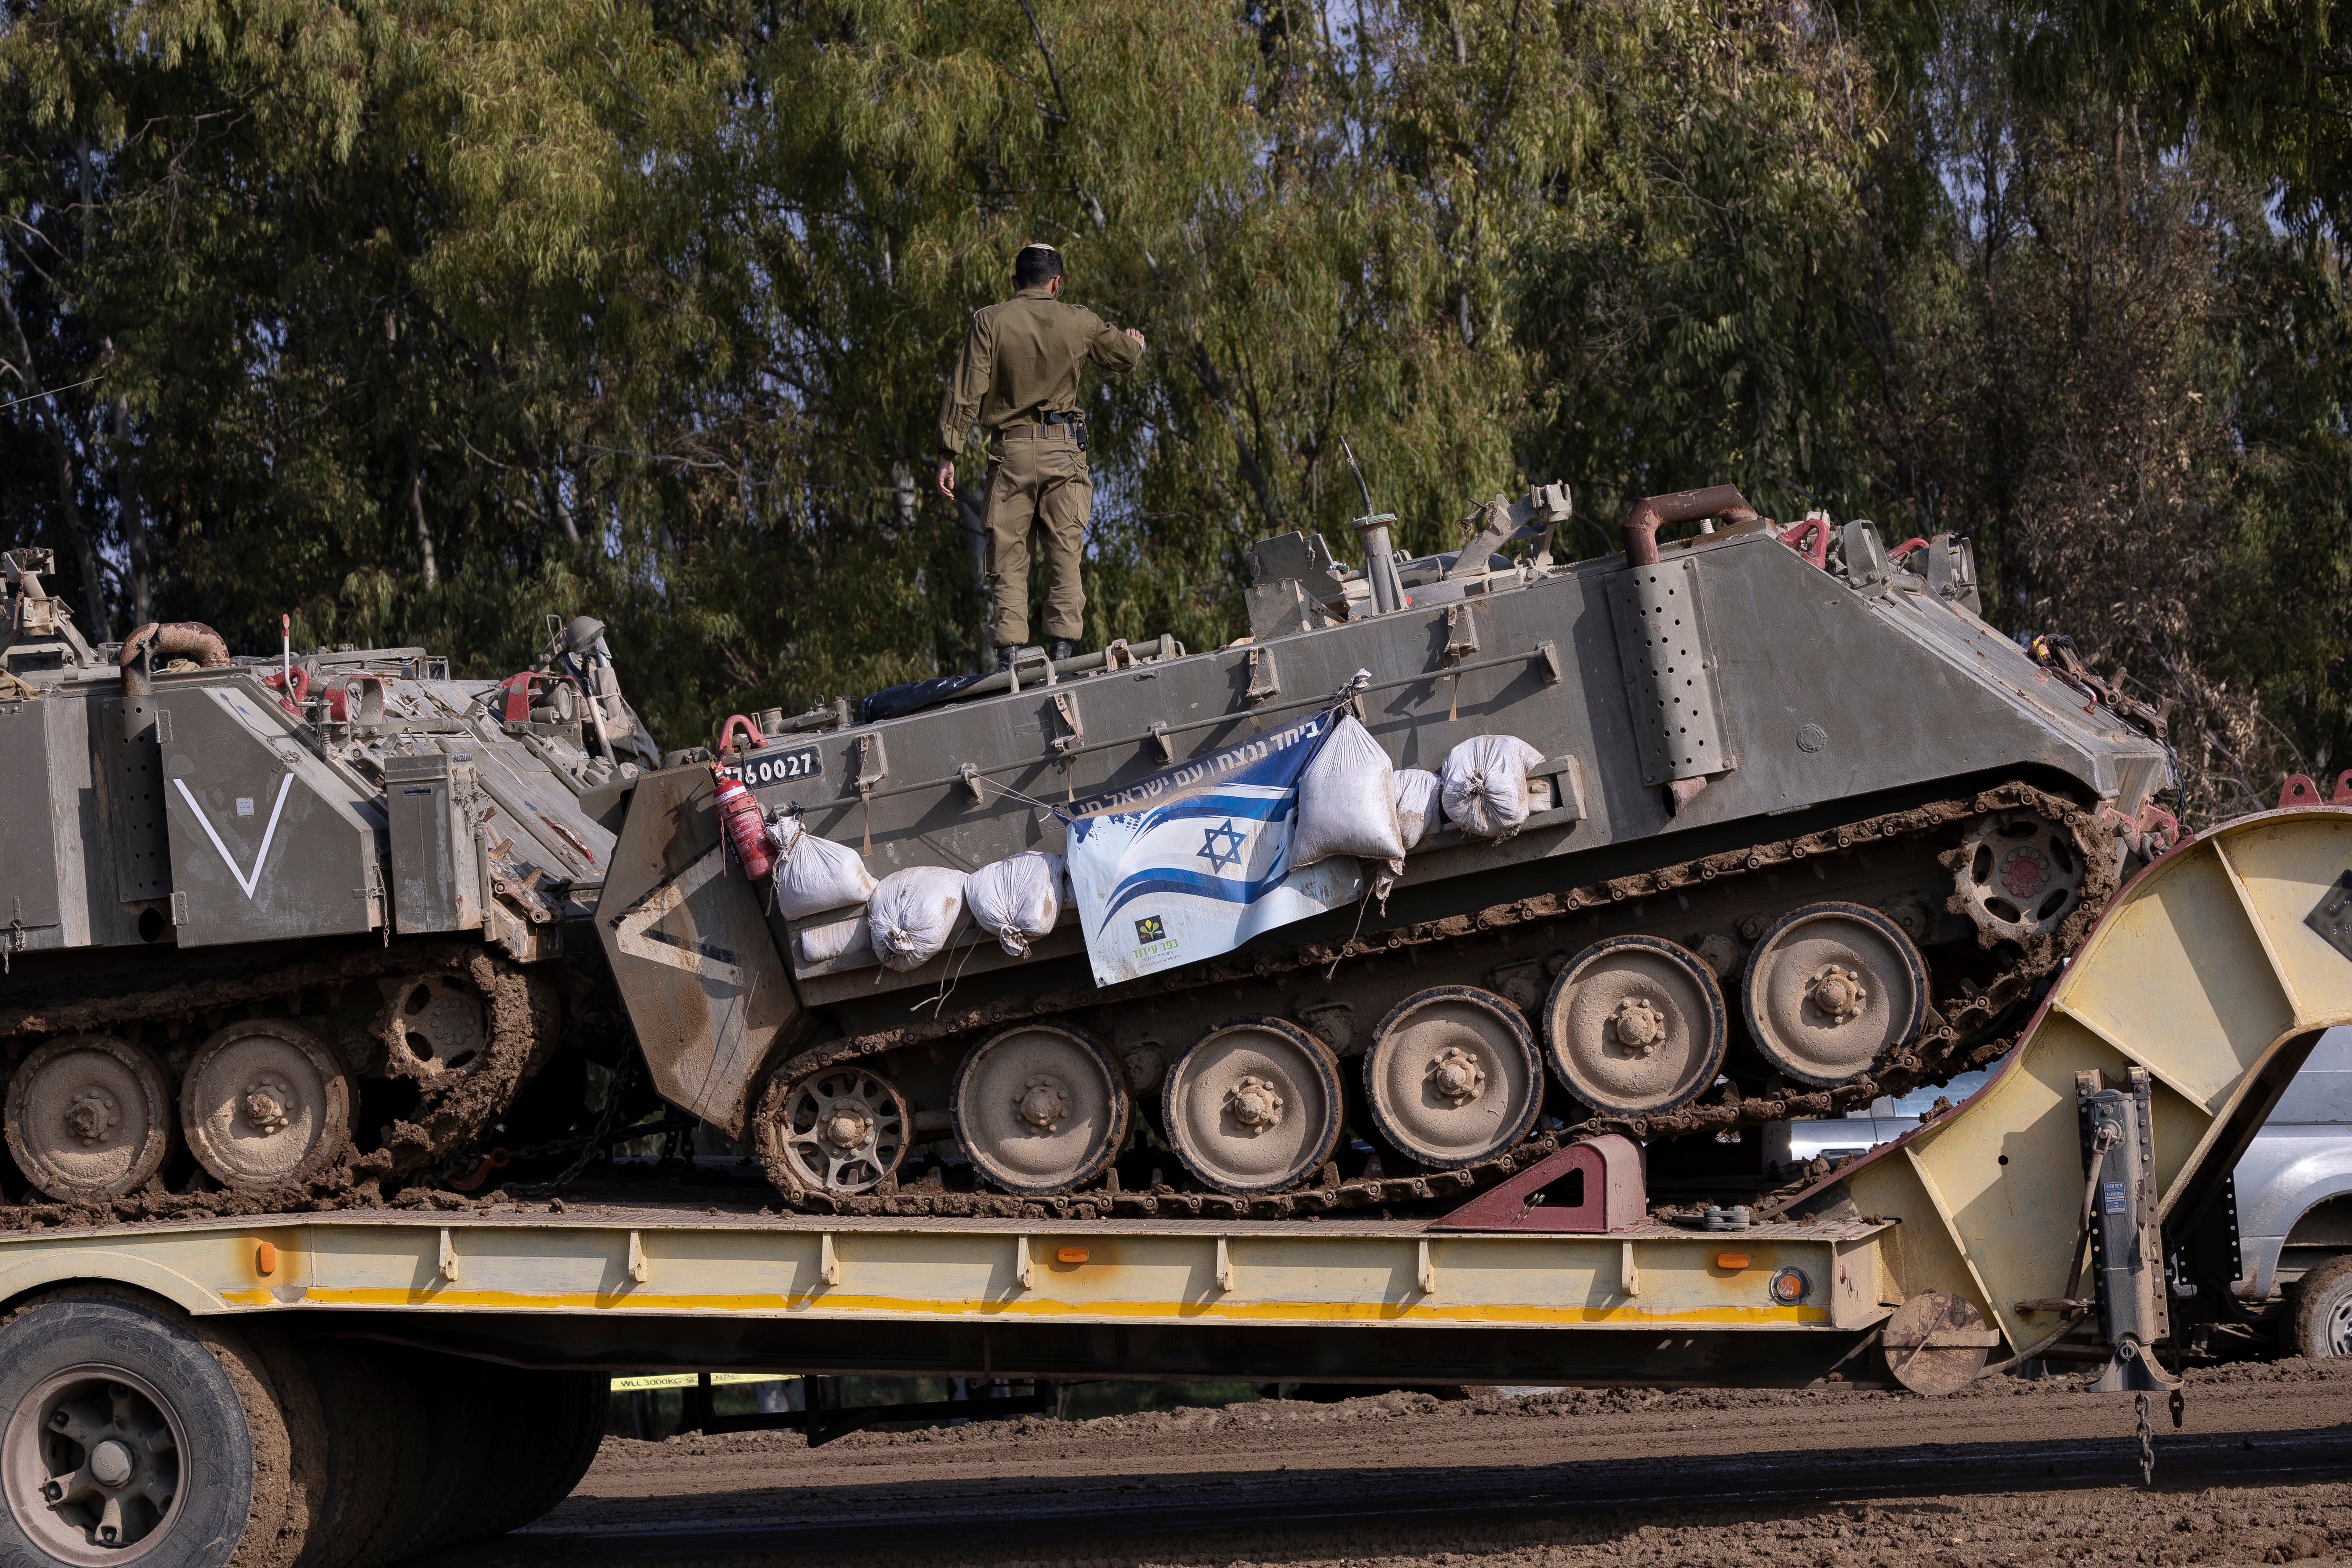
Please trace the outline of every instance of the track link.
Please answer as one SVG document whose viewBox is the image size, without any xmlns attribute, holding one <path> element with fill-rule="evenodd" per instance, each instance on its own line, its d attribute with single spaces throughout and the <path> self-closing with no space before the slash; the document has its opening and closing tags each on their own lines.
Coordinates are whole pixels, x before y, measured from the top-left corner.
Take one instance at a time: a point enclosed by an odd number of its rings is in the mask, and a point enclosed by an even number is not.
<svg viewBox="0 0 2352 1568">
<path fill-rule="evenodd" d="M 1832 1089 L 1745 1097 L 1731 1084 L 1716 1098 L 1654 1116 L 1599 1116 L 1537 1136 L 1482 1163 L 1457 1171 L 1313 1184 L 1270 1196 L 1244 1197 L 1160 1186 L 1141 1193 L 1102 1189 L 1044 1199 L 916 1188 L 847 1196 L 783 1187 L 786 1206 L 804 1212 L 857 1215 L 961 1215 L 992 1217 L 1196 1217 L 1272 1220 L 1465 1197 L 1575 1142 L 1611 1131 L 1645 1142 L 1742 1131 L 1777 1121 L 1830 1116 L 1948 1079 L 1999 1058 L 2013 1044 L 2014 1033 L 1986 1034 L 2004 1014 L 2032 994 L 2084 940 L 2120 881 L 2113 831 L 2073 800 L 2012 781 L 1979 792 L 1784 839 L 1698 858 L 1654 870 L 1390 930 L 1337 946 L 1317 944 L 1097 991 L 1066 991 L 997 1002 L 961 1014 L 825 1043 L 792 1058 L 775 1070 L 779 1082 L 853 1059 L 1081 1008 L 1251 978 L 1335 966 L 1352 957 L 1449 943 L 1472 935 L 1798 864 L 1811 858 L 1947 830 L 1957 823 L 2005 812 L 2030 810 L 2069 831 L 2086 866 L 2081 899 L 2059 927 L 2024 945 L 2021 960 L 1982 989 L 1929 1008 L 1917 1036 L 1883 1057 L 1873 1071 Z M 761 1150 L 772 1173 L 782 1166 Z"/>
<path fill-rule="evenodd" d="M 557 980 L 470 943 L 433 942 L 394 945 L 275 969 L 108 997 L 35 1004 L 0 1010 L 0 1041 L 16 1041 L 133 1025 L 183 1022 L 257 1002 L 268 1003 L 390 980 L 405 983 L 436 976 L 463 981 L 481 997 L 489 1039 L 479 1061 L 466 1072 L 419 1083 L 420 1102 L 411 1115 L 391 1123 L 375 1150 L 347 1152 L 336 1164 L 304 1183 L 266 1190 L 163 1192 L 159 1185 L 111 1199 L 0 1205 L 0 1226 L 67 1225 L 373 1205 L 396 1184 L 443 1165 L 474 1142 L 556 1048 L 561 1009 Z"/>
</svg>

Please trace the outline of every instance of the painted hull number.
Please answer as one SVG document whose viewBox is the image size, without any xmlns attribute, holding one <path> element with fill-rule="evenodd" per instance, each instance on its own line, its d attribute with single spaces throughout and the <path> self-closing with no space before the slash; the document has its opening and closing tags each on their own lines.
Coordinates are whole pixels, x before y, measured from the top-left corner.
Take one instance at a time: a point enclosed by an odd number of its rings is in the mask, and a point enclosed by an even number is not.
<svg viewBox="0 0 2352 1568">
<path fill-rule="evenodd" d="M 735 771 L 745 784 L 754 787 L 767 784 L 794 783 L 821 776 L 821 752 L 817 746 L 810 745 L 779 752 L 768 752 L 748 760 Z"/>
</svg>

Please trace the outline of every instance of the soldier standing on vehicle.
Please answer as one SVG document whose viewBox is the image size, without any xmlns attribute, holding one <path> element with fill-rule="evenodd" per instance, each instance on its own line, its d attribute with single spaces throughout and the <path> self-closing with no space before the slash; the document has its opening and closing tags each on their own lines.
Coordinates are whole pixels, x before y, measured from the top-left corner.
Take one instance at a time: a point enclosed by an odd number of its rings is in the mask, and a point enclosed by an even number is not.
<svg viewBox="0 0 2352 1568">
<path fill-rule="evenodd" d="M 1089 360 L 1111 372 L 1125 372 L 1139 363 L 1146 341 L 1135 329 L 1115 330 L 1084 307 L 1062 301 L 1062 260 L 1055 247 L 1031 241 L 1015 257 L 1011 300 L 976 311 L 940 410 L 937 488 L 953 500 L 956 459 L 975 420 L 992 437 L 984 517 L 989 550 L 988 580 L 996 602 L 991 627 L 1000 669 L 1009 668 L 1015 649 L 1027 642 L 1031 532 L 1040 531 L 1052 581 L 1044 619 L 1049 657 L 1057 660 L 1075 655 L 1084 633 L 1081 558 L 1093 493 L 1085 452 L 1085 423 L 1076 407 L 1081 366 Z"/>
</svg>

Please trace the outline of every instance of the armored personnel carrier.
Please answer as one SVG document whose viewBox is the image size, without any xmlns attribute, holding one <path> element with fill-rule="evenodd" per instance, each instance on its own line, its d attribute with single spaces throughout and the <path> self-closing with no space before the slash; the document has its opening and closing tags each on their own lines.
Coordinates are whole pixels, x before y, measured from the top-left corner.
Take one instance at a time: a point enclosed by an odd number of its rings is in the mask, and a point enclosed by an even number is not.
<svg viewBox="0 0 2352 1568">
<path fill-rule="evenodd" d="M 308 1183 L 429 1176 L 487 1132 L 550 1057 L 592 981 L 566 958 L 563 929 L 593 912 L 614 842 L 599 806 L 659 757 L 620 691 L 600 625 L 584 617 L 551 634 L 540 667 L 501 681 L 452 680 L 446 661 L 408 647 L 235 658 L 215 632 L 194 623 L 142 626 L 122 644 L 92 647 L 43 585 L 49 552 L 5 552 L 10 625 L 0 684 L 1 1047 L 8 1060 L 4 1130 L 10 1156 L 35 1194 L 100 1208 L 164 1192 L 288 1195 Z M 581 944 L 593 973 L 603 969 L 593 942 Z"/>
<path fill-rule="evenodd" d="M 1343 568 L 1319 537 L 1287 533 L 1255 546 L 1248 637 L 1214 652 L 1127 643 L 1056 664 L 1028 649 L 1008 669 L 729 726 L 717 758 L 635 780 L 596 922 L 659 1093 L 754 1147 L 789 1203 L 837 1213 L 1074 1212 L 1272 1216 L 1458 1194 L 1583 1131 L 1613 1129 L 1649 1142 L 1653 1181 L 1772 1120 L 1854 1107 L 1985 1061 L 2086 929 L 2132 856 L 2158 854 L 2175 830 L 2153 797 L 2172 782 L 2160 720 L 2110 689 L 2056 640 L 2023 648 L 1981 620 L 1969 544 L 1949 535 L 1888 545 L 1868 521 L 1771 524 L 1729 487 L 1644 500 L 1624 521 L 1622 554 L 1562 564 L 1550 548 L 1571 499 L 1557 485 L 1483 505 L 1458 552 L 1401 560 L 1379 515 L 1360 520 L 1366 566 Z M 1246 784 L 1248 770 L 1349 729 L 1352 719 L 1395 770 L 1448 771 L 1444 812 L 1429 805 L 1402 861 L 1251 859 L 1298 798 Z M 1196 859 L 1087 891 L 1088 840 L 1178 822 Z M 770 857 L 814 856 L 841 872 L 839 908 L 789 910 L 771 898 Z M 964 894 L 1024 857 L 1042 929 L 984 925 Z M 1205 945 L 1170 910 L 1183 899 L 1262 903 L 1267 917 Z M 1512 800 L 1454 815 L 1463 759 L 1498 755 Z"/>
</svg>

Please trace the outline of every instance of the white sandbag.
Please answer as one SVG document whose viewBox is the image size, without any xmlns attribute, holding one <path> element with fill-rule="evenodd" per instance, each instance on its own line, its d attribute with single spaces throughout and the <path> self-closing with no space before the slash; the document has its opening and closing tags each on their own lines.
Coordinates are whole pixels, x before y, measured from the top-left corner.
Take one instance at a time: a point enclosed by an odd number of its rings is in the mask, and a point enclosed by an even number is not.
<svg viewBox="0 0 2352 1568">
<path fill-rule="evenodd" d="M 855 952 L 870 949 L 871 945 L 868 919 L 863 910 L 849 918 L 803 927 L 798 935 L 803 963 L 813 964 L 828 963 Z"/>
<path fill-rule="evenodd" d="M 920 967 L 943 949 L 963 914 L 965 874 L 940 867 L 914 867 L 890 874 L 877 886 L 866 908 L 871 943 L 882 964 L 905 972 Z"/>
<path fill-rule="evenodd" d="M 1386 752 L 1355 718 L 1340 718 L 1300 776 L 1297 821 L 1293 830 L 1289 865 L 1297 869 L 1336 856 L 1351 856 L 1393 865 L 1400 872 L 1406 847 L 1400 828 L 1391 765 Z"/>
<path fill-rule="evenodd" d="M 1461 742 L 1449 752 L 1442 774 L 1442 802 L 1445 817 L 1473 836 L 1500 840 L 1514 835 L 1529 816 L 1528 770 L 1543 763 L 1544 754 L 1525 742 L 1508 735 L 1481 735 Z"/>
<path fill-rule="evenodd" d="M 1437 775 L 1424 769 L 1397 769 L 1391 776 L 1402 840 L 1408 852 L 1439 825 L 1442 810 L 1440 804 L 1441 782 Z"/>
<path fill-rule="evenodd" d="M 777 910 L 786 919 L 797 921 L 822 912 L 865 904 L 877 886 L 856 849 L 809 833 L 797 818 L 787 816 L 767 826 L 766 836 L 778 855 L 772 878 Z"/>
<path fill-rule="evenodd" d="M 1061 888 L 1066 876 L 1063 856 L 1044 852 L 1024 852 L 982 868 L 968 877 L 963 896 L 976 923 L 997 937 L 1005 952 L 1016 957 L 1026 957 L 1031 943 L 1049 934 L 1058 920 L 1062 901 Z"/>
</svg>

